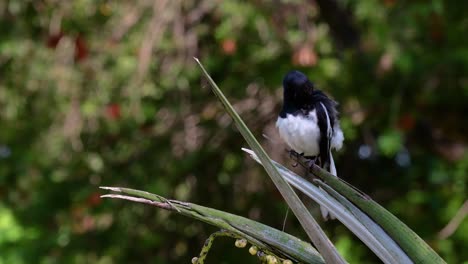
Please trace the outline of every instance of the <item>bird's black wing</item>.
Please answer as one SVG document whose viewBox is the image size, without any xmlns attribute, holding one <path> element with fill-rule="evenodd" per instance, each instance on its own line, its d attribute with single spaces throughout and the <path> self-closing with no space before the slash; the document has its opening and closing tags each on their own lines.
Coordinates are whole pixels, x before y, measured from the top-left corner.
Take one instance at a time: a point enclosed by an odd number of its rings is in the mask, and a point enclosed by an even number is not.
<svg viewBox="0 0 468 264">
<path fill-rule="evenodd" d="M 314 108 L 316 108 L 320 107 L 320 103 L 322 103 L 325 107 L 327 111 L 328 115 L 330 119 L 331 127 L 333 129 L 335 121 L 337 120 L 338 115 L 337 106 L 337 102 L 327 96 L 326 94 L 319 90 L 314 90 L 310 97 L 310 101 L 314 103 Z"/>
<path fill-rule="evenodd" d="M 321 161 L 321 166 L 328 171 L 331 172 L 331 159 L 331 139 L 334 132 L 334 128 L 335 122 L 337 118 L 338 113 L 336 108 L 337 104 L 334 100 L 330 99 L 326 94 L 319 90 L 314 90 L 311 96 L 311 100 L 313 103 L 316 110 L 318 120 L 318 124 L 321 134 L 320 140 L 319 144 L 320 152 L 319 156 Z"/>
<path fill-rule="evenodd" d="M 316 112 L 318 121 L 318 124 L 320 131 L 319 147 L 320 151 L 319 156 L 320 162 L 320 166 L 330 172 L 330 165 L 331 143 L 331 137 L 333 132 L 333 128 L 331 125 L 331 118 L 324 103 L 319 101 L 315 105 Z"/>
</svg>

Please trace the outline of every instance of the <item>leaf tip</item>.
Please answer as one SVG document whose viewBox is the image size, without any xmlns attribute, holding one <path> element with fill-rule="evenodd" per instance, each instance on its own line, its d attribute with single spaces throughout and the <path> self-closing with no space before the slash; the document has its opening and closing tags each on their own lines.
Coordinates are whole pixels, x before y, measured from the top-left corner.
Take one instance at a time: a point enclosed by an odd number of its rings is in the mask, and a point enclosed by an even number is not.
<svg viewBox="0 0 468 264">
<path fill-rule="evenodd" d="M 104 190 L 108 190 L 116 192 L 122 192 L 121 188 L 116 187 L 100 186 L 99 188 Z"/>
<path fill-rule="evenodd" d="M 249 155 L 253 155 L 255 153 L 253 151 L 247 148 L 241 148 L 241 150 L 249 154 Z"/>
</svg>

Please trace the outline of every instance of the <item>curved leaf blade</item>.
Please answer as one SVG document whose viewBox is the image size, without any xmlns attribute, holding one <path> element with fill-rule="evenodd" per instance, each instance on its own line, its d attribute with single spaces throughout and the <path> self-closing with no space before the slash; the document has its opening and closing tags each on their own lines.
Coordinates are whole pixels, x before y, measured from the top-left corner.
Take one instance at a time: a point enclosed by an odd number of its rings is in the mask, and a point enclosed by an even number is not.
<svg viewBox="0 0 468 264">
<path fill-rule="evenodd" d="M 228 113 L 233 119 L 237 127 L 244 138 L 262 162 L 266 171 L 294 214 L 295 214 L 301 225 L 313 243 L 322 255 L 327 263 L 346 263 L 342 257 L 306 208 L 292 188 L 281 176 L 262 147 L 261 146 L 238 114 L 200 62 L 196 57 L 195 59 L 211 86 L 212 90 L 221 102 Z"/>
<path fill-rule="evenodd" d="M 169 210 L 198 220 L 228 231 L 242 238 L 246 238 L 251 243 L 262 249 L 266 249 L 272 253 L 302 263 L 321 264 L 325 263 L 321 255 L 310 244 L 284 232 L 247 218 L 222 211 L 190 203 L 174 200 L 170 200 L 158 195 L 143 191 L 126 188 L 112 187 L 100 187 L 103 189 L 123 194 L 108 194 L 101 196 L 105 198 L 112 198 L 123 199 L 141 203 L 153 205 L 163 209 Z"/>
<path fill-rule="evenodd" d="M 339 193 L 348 199 L 360 209 L 367 214 L 387 232 L 409 256 L 415 263 L 446 263 L 429 245 L 404 223 L 380 205 L 344 181 L 334 176 L 317 166 L 312 166 L 311 170 L 314 175 L 324 180 L 326 184 L 330 186 Z"/>
<path fill-rule="evenodd" d="M 353 206 L 350 202 L 340 195 L 337 197 L 321 190 L 302 177 L 299 176 L 282 165 L 274 161 L 272 161 L 284 177 L 291 185 L 318 203 L 326 208 L 342 223 L 362 241 L 385 263 L 413 263 L 403 250 L 394 242 L 392 238 L 374 222 L 370 219 L 361 211 Z M 255 153 L 248 149 L 242 149 L 249 154 L 257 162 L 261 163 Z M 330 192 L 335 192 L 328 185 L 321 183 L 322 187 Z"/>
</svg>

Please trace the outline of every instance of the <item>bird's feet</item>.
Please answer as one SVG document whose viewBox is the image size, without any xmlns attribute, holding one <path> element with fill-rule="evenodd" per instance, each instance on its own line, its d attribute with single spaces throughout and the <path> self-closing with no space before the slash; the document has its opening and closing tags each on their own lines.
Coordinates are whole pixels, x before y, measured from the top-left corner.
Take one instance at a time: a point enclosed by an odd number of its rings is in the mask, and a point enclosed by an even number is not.
<svg viewBox="0 0 468 264">
<path fill-rule="evenodd" d="M 319 161 L 318 156 L 319 155 L 315 156 L 308 156 L 304 158 L 307 160 L 307 164 L 309 169 L 315 164 L 318 164 Z"/>
<path fill-rule="evenodd" d="M 304 167 L 307 168 L 311 168 L 314 164 L 318 164 L 319 160 L 318 156 L 305 156 L 304 153 L 299 153 L 291 149 L 292 150 L 285 150 L 288 152 L 289 156 L 294 162 L 292 165 L 293 167 L 297 167 L 299 164 Z"/>
<path fill-rule="evenodd" d="M 291 149 L 292 150 L 286 150 L 288 153 L 290 158 L 296 162 L 292 164 L 293 167 L 297 167 L 298 163 L 299 165 L 300 159 L 304 157 L 304 155 L 302 152 L 301 154 Z"/>
</svg>

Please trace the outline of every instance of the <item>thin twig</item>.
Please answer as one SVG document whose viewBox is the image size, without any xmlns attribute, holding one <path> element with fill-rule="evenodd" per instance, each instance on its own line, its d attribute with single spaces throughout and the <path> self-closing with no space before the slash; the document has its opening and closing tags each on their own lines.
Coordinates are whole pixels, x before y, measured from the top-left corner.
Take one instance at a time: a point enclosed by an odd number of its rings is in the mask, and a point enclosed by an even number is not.
<svg viewBox="0 0 468 264">
<path fill-rule="evenodd" d="M 445 239 L 452 235 L 457 229 L 464 219 L 468 213 L 468 200 L 466 200 L 462 206 L 459 209 L 455 215 L 449 222 L 438 234 L 438 238 L 441 239 Z"/>
<path fill-rule="evenodd" d="M 283 232 L 285 229 L 286 223 L 288 216 L 289 212 L 289 208 L 288 206 L 286 212 L 283 223 L 282 230 Z"/>
<path fill-rule="evenodd" d="M 195 263 L 198 264 L 203 264 L 210 250 L 215 239 L 218 237 L 226 236 L 238 239 L 240 237 L 238 236 L 233 233 L 226 230 L 221 230 L 211 234 L 206 240 L 202 248 L 198 258 L 196 259 Z"/>
</svg>

